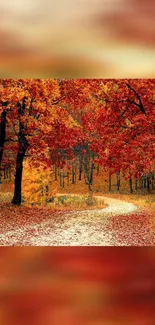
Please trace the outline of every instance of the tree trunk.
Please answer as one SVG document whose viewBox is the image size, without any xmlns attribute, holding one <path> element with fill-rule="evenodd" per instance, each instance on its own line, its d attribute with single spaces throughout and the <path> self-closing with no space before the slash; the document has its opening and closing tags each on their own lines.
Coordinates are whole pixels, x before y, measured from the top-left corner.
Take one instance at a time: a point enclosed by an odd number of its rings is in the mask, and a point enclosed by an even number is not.
<svg viewBox="0 0 155 325">
<path fill-rule="evenodd" d="M 65 182 L 64 184 L 65 175 L 63 170 L 62 177 L 62 188 L 66 187 L 65 186 Z"/>
<path fill-rule="evenodd" d="M 118 171 L 117 174 L 117 191 L 119 191 L 120 187 L 120 171 Z"/>
<path fill-rule="evenodd" d="M 88 189 L 90 193 L 91 191 L 92 193 L 92 187 L 91 187 L 93 184 L 93 177 L 94 163 L 92 163 L 91 169 L 89 174 L 87 178 Z"/>
<path fill-rule="evenodd" d="M 4 165 L 4 173 L 3 176 L 5 180 L 6 178 L 6 167 Z"/>
<path fill-rule="evenodd" d="M 92 192 L 92 188 L 90 183 L 88 183 L 88 188 L 89 192 Z"/>
<path fill-rule="evenodd" d="M 2 180 L 1 167 L 1 162 L 0 164 L 0 184 L 2 184 Z"/>
<path fill-rule="evenodd" d="M 72 165 L 72 184 L 75 184 L 75 167 L 73 162 Z"/>
<path fill-rule="evenodd" d="M 139 180 L 139 186 L 141 194 L 143 194 L 143 177 L 141 176 Z"/>
<path fill-rule="evenodd" d="M 82 169 L 83 158 L 81 154 L 80 153 L 79 160 L 79 180 L 82 180 L 82 173 L 83 167 Z"/>
<path fill-rule="evenodd" d="M 154 184 L 154 175 L 152 175 L 151 186 L 152 184 L 152 190 L 154 190 L 155 189 Z"/>
<path fill-rule="evenodd" d="M 2 164 L 2 160 L 3 156 L 4 146 L 6 135 L 6 115 L 7 115 L 6 111 L 4 111 L 1 113 L 0 122 L 0 182 L 1 184 L 1 179 L 2 175 L 1 170 Z"/>
<path fill-rule="evenodd" d="M 148 175 L 147 180 L 147 192 L 150 193 L 150 177 Z"/>
<path fill-rule="evenodd" d="M 129 170 L 129 175 L 130 179 L 129 177 L 129 184 L 130 192 L 132 195 L 133 191 L 133 186 L 132 177 L 130 169 Z"/>
<path fill-rule="evenodd" d="M 16 162 L 16 168 L 14 186 L 14 195 L 12 200 L 12 204 L 17 205 L 21 205 L 22 187 L 22 181 L 23 165 L 23 161 L 27 150 L 29 145 L 27 140 L 25 136 L 23 135 L 19 135 L 19 143 L 17 155 Z"/>
<path fill-rule="evenodd" d="M 21 205 L 22 187 L 22 178 L 23 166 L 23 162 L 27 148 L 28 148 L 28 142 L 26 147 L 26 145 L 23 147 L 20 143 L 19 146 L 16 161 L 16 169 L 14 185 L 14 195 L 12 200 L 12 204 L 17 205 Z"/>
<path fill-rule="evenodd" d="M 112 186 L 111 177 L 111 172 L 109 170 L 109 183 L 108 181 L 109 187 L 109 192 L 111 192 L 111 184 Z"/>
<path fill-rule="evenodd" d="M 55 166 L 54 169 L 55 181 L 57 181 L 57 166 Z"/>
<path fill-rule="evenodd" d="M 26 105 L 25 107 L 26 96 L 25 98 L 24 96 L 22 104 L 18 103 L 18 114 L 19 124 L 18 143 L 18 149 L 16 161 L 16 168 L 14 186 L 14 195 L 12 200 L 12 204 L 17 205 L 21 205 L 22 189 L 22 181 L 23 165 L 23 161 L 27 150 L 29 145 L 25 134 L 25 128 L 24 124 L 21 120 L 21 118 L 23 115 L 24 117 Z"/>
<path fill-rule="evenodd" d="M 147 178 L 145 174 L 144 179 L 144 193 L 148 192 L 147 191 Z"/>
<path fill-rule="evenodd" d="M 90 176 L 89 180 L 91 185 L 93 185 L 93 171 L 95 167 L 93 162 L 91 166 Z"/>
<path fill-rule="evenodd" d="M 132 180 L 132 177 L 130 177 L 129 182 L 130 192 L 132 195 L 133 191 Z"/>
<path fill-rule="evenodd" d="M 77 177 L 77 164 L 75 164 L 75 168 L 74 171 L 75 177 L 74 175 L 75 179 L 75 183 L 76 185 Z"/>
</svg>

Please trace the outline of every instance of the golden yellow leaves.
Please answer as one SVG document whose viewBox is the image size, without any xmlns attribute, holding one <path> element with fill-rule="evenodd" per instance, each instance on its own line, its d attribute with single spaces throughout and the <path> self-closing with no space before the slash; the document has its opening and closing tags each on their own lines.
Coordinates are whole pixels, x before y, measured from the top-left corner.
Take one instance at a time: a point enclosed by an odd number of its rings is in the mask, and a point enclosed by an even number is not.
<svg viewBox="0 0 155 325">
<path fill-rule="evenodd" d="M 129 119 L 124 120 L 126 121 L 126 125 L 129 127 L 130 127 L 132 123 L 131 122 Z"/>
<path fill-rule="evenodd" d="M 26 203 L 34 203 L 32 202 L 39 203 L 45 203 L 48 198 L 53 196 L 57 191 L 57 184 L 53 183 L 51 177 L 51 169 L 46 167 L 46 169 L 44 163 L 40 163 L 40 166 L 31 168 L 31 167 L 28 161 L 25 161 L 24 165 L 23 182 L 23 192 L 24 198 L 26 201 Z"/>
<path fill-rule="evenodd" d="M 103 90 L 105 94 L 107 94 L 109 89 L 108 88 L 107 84 L 105 84 L 102 86 L 102 90 Z"/>
</svg>

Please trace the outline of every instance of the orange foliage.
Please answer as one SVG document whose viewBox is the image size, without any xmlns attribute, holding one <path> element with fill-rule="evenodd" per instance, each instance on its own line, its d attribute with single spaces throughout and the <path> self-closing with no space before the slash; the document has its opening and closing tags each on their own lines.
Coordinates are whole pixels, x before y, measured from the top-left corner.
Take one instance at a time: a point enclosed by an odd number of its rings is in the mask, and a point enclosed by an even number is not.
<svg viewBox="0 0 155 325">
<path fill-rule="evenodd" d="M 85 181 L 90 191 L 92 183 L 93 171 L 97 165 L 101 165 L 105 171 L 111 174 L 119 173 L 121 170 L 127 179 L 135 178 L 139 178 L 145 173 L 154 172 L 155 144 L 154 80 L 150 79 L 135 79 L 131 80 L 123 79 L 120 80 L 106 79 L 18 79 L 5 79 L 0 81 L 0 98 L 1 130 L 4 130 L 4 113 L 6 116 L 7 129 L 0 138 L 1 156 L 3 150 L 3 165 L 10 162 L 14 167 L 16 164 L 15 183 L 15 195 L 14 204 L 20 204 L 20 196 L 16 197 L 18 185 L 20 186 L 23 162 L 28 155 L 29 164 L 35 168 L 41 168 L 40 173 L 42 169 L 41 164 L 43 164 L 47 169 L 54 165 L 58 165 L 62 169 L 66 166 L 70 168 L 76 160 L 80 159 L 83 166 L 83 172 L 85 177 Z M 28 185 L 29 191 L 35 192 L 33 185 Z M 15 164 L 15 153 L 17 153 L 17 158 Z M 9 158 L 12 157 L 11 163 Z M 39 195 L 35 196 L 39 199 Z M 9 142 L 8 146 L 5 144 Z"/>
<path fill-rule="evenodd" d="M 38 168 L 34 167 L 32 168 L 29 164 L 27 160 L 24 165 L 23 184 L 23 197 L 26 201 L 28 203 L 41 203 L 46 204 L 47 200 L 57 193 L 57 185 L 52 183 L 51 180 L 51 169 L 49 168 L 45 168 L 45 165 L 41 164 Z"/>
</svg>

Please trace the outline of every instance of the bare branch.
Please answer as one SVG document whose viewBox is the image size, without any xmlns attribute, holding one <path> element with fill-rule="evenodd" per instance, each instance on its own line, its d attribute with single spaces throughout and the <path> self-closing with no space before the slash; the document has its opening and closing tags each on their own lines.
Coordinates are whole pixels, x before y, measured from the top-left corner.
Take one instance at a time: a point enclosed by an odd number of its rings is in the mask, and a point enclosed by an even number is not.
<svg viewBox="0 0 155 325">
<path fill-rule="evenodd" d="M 63 96 L 57 99 L 52 101 L 51 105 L 56 105 L 66 97 L 67 96 Z"/>
<path fill-rule="evenodd" d="M 141 98 L 139 94 L 137 93 L 139 92 L 135 92 L 137 91 L 133 88 L 132 88 L 130 84 L 126 83 L 126 86 L 131 90 L 132 90 L 137 97 L 139 101 L 139 104 L 134 102 L 133 103 L 140 108 L 140 109 L 145 116 L 146 114 L 146 112 L 143 106 Z"/>
</svg>

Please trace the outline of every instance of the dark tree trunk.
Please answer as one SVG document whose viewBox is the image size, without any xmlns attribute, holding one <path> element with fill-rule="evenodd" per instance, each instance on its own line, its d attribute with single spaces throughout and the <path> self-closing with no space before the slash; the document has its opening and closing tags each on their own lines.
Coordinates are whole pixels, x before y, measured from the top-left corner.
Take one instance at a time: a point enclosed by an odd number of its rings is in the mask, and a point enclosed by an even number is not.
<svg viewBox="0 0 155 325">
<path fill-rule="evenodd" d="M 100 167 L 98 163 L 96 169 L 96 175 L 99 176 L 100 171 Z M 97 155 L 98 160 L 99 159 L 99 155 Z"/>
<path fill-rule="evenodd" d="M 75 171 L 74 169 L 75 177 L 75 184 L 77 180 L 77 164 L 75 164 Z"/>
<path fill-rule="evenodd" d="M 79 157 L 79 180 L 82 180 L 82 175 L 83 167 L 82 169 L 83 165 L 82 167 L 83 162 L 83 158 L 81 154 Z"/>
<path fill-rule="evenodd" d="M 133 191 L 132 180 L 132 177 L 130 177 L 129 182 L 130 192 L 132 195 Z"/>
<path fill-rule="evenodd" d="M 148 175 L 147 180 L 147 192 L 150 193 L 150 177 Z"/>
<path fill-rule="evenodd" d="M 5 143 L 6 133 L 6 117 L 7 113 L 8 112 L 4 111 L 1 114 L 0 121 L 1 119 L 0 124 L 0 163 L 1 163 L 3 155 L 4 143 Z"/>
<path fill-rule="evenodd" d="M 117 191 L 119 191 L 120 187 L 120 171 L 118 171 L 117 174 Z"/>
<path fill-rule="evenodd" d="M 12 204 L 17 205 L 21 205 L 22 189 L 22 179 L 23 165 L 23 161 L 28 147 L 28 143 L 25 137 L 21 141 L 21 143 L 19 143 L 19 146 L 16 161 L 16 170 L 15 174 L 14 191 L 14 195 L 12 200 Z"/>
<path fill-rule="evenodd" d="M 147 178 L 148 177 L 144 176 L 144 193 L 148 192 L 147 191 Z"/>
<path fill-rule="evenodd" d="M 75 179 L 75 167 L 73 162 L 72 165 L 72 184 L 75 184 L 76 180 Z"/>
<path fill-rule="evenodd" d="M 130 169 L 129 170 L 129 175 L 130 179 L 129 177 L 129 184 L 130 192 L 132 195 L 133 191 L 133 186 L 132 177 Z"/>
<path fill-rule="evenodd" d="M 141 176 L 139 180 L 139 188 L 142 194 L 143 192 L 143 177 Z"/>
<path fill-rule="evenodd" d="M 4 111 L 1 113 L 0 122 L 0 183 L 1 181 L 1 175 L 2 177 L 1 170 L 2 159 L 3 157 L 4 145 L 6 137 L 6 115 L 7 115 L 6 111 Z"/>
<path fill-rule="evenodd" d="M 1 163 L 0 165 L 0 184 L 2 184 L 2 180 L 1 167 Z"/>
<path fill-rule="evenodd" d="M 24 97 L 22 104 L 18 103 L 18 112 L 19 124 L 18 143 L 18 149 L 16 161 L 16 170 L 15 174 L 14 191 L 14 195 L 12 200 L 12 204 L 17 205 L 21 205 L 22 187 L 22 179 L 23 165 L 23 161 L 27 150 L 29 145 L 25 134 L 25 128 L 23 123 L 20 118 L 25 115 L 25 102 L 26 98 Z"/>
<path fill-rule="evenodd" d="M 89 180 L 91 185 L 93 185 L 93 171 L 95 167 L 93 162 L 91 166 L 90 179 Z"/>
<path fill-rule="evenodd" d="M 65 182 L 64 184 L 65 175 L 63 170 L 62 177 L 62 186 L 64 189 L 65 186 Z"/>
<path fill-rule="evenodd" d="M 153 191 L 155 189 L 154 182 L 154 176 L 153 174 L 151 182 L 152 188 Z"/>
<path fill-rule="evenodd" d="M 57 166 L 55 166 L 54 169 L 55 181 L 57 181 Z"/>
<path fill-rule="evenodd" d="M 90 183 L 88 183 L 88 189 L 91 193 L 92 192 L 92 188 Z"/>
<path fill-rule="evenodd" d="M 109 180 L 108 185 L 109 183 L 109 189 L 108 189 L 110 193 L 111 191 L 111 187 L 112 183 L 111 178 L 111 172 L 109 172 Z"/>
<path fill-rule="evenodd" d="M 88 190 L 91 191 L 92 191 L 91 184 L 92 186 L 93 179 L 93 175 L 94 163 L 91 163 L 91 167 L 90 165 L 90 161 L 91 159 L 88 146 L 87 145 L 87 149 L 84 159 L 84 172 L 85 184 L 89 185 L 88 186 Z"/>
</svg>

